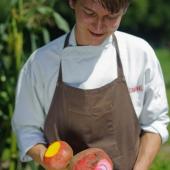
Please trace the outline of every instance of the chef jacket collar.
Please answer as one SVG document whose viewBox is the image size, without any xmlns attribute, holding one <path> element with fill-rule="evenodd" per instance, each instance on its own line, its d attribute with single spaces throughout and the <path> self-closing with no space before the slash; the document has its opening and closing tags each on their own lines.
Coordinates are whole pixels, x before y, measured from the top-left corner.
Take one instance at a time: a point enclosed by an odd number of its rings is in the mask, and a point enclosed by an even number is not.
<svg viewBox="0 0 170 170">
<path fill-rule="evenodd" d="M 75 25 L 71 31 L 70 37 L 69 40 L 69 46 L 77 46 L 77 44 L 75 36 Z M 103 43 L 98 46 L 105 46 L 109 44 L 112 44 L 113 40 L 113 36 L 111 34 L 109 37 L 105 39 Z"/>
</svg>

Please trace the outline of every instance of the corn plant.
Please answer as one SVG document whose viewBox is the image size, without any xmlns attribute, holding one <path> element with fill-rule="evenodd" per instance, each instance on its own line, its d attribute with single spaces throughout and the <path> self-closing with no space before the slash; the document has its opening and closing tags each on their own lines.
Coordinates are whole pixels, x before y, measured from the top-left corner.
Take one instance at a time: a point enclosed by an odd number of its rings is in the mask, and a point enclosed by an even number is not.
<svg viewBox="0 0 170 170">
<path fill-rule="evenodd" d="M 52 8 L 55 3 L 55 0 L 48 1 L 44 0 L 11 0 L 11 4 L 8 4 L 10 8 L 9 13 L 4 22 L 0 22 L 0 85 L 1 83 L 0 90 L 0 136 L 1 140 L 0 145 L 0 170 L 17 170 L 30 169 L 35 170 L 39 167 L 32 162 L 28 164 L 21 164 L 18 158 L 18 154 L 15 135 L 14 135 L 10 126 L 12 114 L 13 114 L 15 97 L 15 91 L 18 74 L 21 68 L 27 57 L 30 53 L 41 45 L 45 44 L 51 40 L 51 36 L 48 28 L 53 27 L 57 30 L 59 29 L 65 32 L 69 30 L 69 26 L 63 17 L 56 11 Z"/>
</svg>

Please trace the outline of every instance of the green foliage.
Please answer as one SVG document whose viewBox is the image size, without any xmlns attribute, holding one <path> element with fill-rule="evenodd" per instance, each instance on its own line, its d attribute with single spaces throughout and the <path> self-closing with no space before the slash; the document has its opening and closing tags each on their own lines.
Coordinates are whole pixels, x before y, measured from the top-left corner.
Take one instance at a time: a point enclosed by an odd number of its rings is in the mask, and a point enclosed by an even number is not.
<svg viewBox="0 0 170 170">
<path fill-rule="evenodd" d="M 133 0 L 128 10 L 126 15 L 125 15 L 121 26 L 121 30 L 123 30 L 143 37 L 149 40 L 153 44 L 157 46 L 164 45 L 169 46 L 170 40 L 169 42 L 170 37 L 170 33 L 169 35 L 170 29 L 170 12 L 169 14 L 170 1 L 154 0 Z"/>
<path fill-rule="evenodd" d="M 170 69 L 169 71 L 170 65 L 170 49 L 160 48 L 162 49 L 157 49 L 156 52 L 157 55 L 159 60 L 160 60 L 160 62 L 164 76 L 165 81 L 166 85 L 167 88 L 170 89 L 170 78 L 169 73 Z"/>
<path fill-rule="evenodd" d="M 10 11 L 10 6 L 11 8 L 10 3 L 12 1 L 8 0 L 1 0 L 0 3 L 0 9 L 1 13 L 0 18 L 0 22 L 4 22 L 6 18 L 6 17 Z"/>
<path fill-rule="evenodd" d="M 150 170 L 170 170 L 170 163 L 169 165 L 170 159 L 170 148 L 168 146 L 164 146 L 160 152 L 159 154 L 154 161 L 154 163 L 151 167 Z"/>
<path fill-rule="evenodd" d="M 137 1 L 139 0 L 134 0 L 133 3 L 132 3 L 127 11 L 127 13 L 124 19 L 122 24 L 129 27 L 133 30 L 134 30 L 134 31 L 138 29 L 138 23 L 143 21 L 143 19 L 147 16 L 148 8 L 149 8 L 149 4 L 148 0 L 143 0 Z"/>
<path fill-rule="evenodd" d="M 63 17 L 52 8 L 54 1 L 38 0 L 13 0 L 6 3 L 3 1 L 0 2 L 1 8 L 4 15 L 0 19 L 0 82 L 1 86 L 0 87 L 0 136 L 1 140 L 0 149 L 0 169 L 16 170 L 22 170 L 28 166 L 32 169 L 37 169 L 38 167 L 32 163 L 26 164 L 22 164 L 19 162 L 15 135 L 14 135 L 10 126 L 11 122 L 11 118 L 13 113 L 14 107 L 15 91 L 18 74 L 21 67 L 27 58 L 26 53 L 30 53 L 41 45 L 46 43 L 51 40 L 51 36 L 49 30 L 49 28 L 53 27 L 57 30 L 61 30 L 64 32 L 69 31 L 69 27 L 68 24 Z"/>
<path fill-rule="evenodd" d="M 168 101 L 169 107 L 170 105 L 170 75 L 169 77 L 170 72 L 169 68 L 170 64 L 170 49 L 166 49 L 164 48 L 160 49 L 160 48 L 156 50 L 156 53 L 160 62 L 161 66 L 165 81 L 166 87 L 166 89 Z M 170 133 L 170 124 L 168 127 Z M 170 144 L 170 138 L 167 143 Z M 170 153 L 170 148 L 169 150 L 169 155 Z M 170 116 L 170 112 L 169 110 L 169 114 Z"/>
</svg>

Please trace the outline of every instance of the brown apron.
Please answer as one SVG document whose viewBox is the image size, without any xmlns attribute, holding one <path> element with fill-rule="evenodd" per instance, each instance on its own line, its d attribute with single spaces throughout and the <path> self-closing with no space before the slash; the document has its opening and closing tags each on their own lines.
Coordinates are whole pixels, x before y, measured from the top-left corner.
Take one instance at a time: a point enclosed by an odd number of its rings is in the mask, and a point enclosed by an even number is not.
<svg viewBox="0 0 170 170">
<path fill-rule="evenodd" d="M 97 147 L 105 150 L 105 152 L 109 154 L 113 161 L 115 170 L 132 170 L 138 153 L 139 141 L 140 133 L 140 129 L 137 117 L 133 106 L 131 100 L 125 79 L 120 58 L 117 40 L 114 36 L 117 54 L 118 76 L 115 80 L 108 84 L 100 88 L 87 90 L 75 88 L 70 86 L 66 84 L 62 81 L 62 72 L 61 63 L 60 66 L 58 84 L 55 90 L 53 98 L 45 123 L 44 132 L 47 139 L 48 143 L 50 143 L 56 140 L 63 140 L 69 143 L 73 149 L 75 154 L 81 151 L 90 147 Z M 69 33 L 66 38 L 64 47 L 68 46 Z"/>
</svg>

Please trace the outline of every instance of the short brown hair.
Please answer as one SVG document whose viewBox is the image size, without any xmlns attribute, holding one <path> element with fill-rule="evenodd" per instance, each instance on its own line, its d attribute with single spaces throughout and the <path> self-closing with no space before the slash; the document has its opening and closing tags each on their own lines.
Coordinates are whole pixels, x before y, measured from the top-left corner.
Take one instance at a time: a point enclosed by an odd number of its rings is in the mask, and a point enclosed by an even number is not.
<svg viewBox="0 0 170 170">
<path fill-rule="evenodd" d="M 129 5 L 131 0 L 95 0 L 102 4 L 102 6 L 112 13 L 116 13 L 120 11 L 121 9 L 125 10 L 127 9 Z"/>
</svg>

